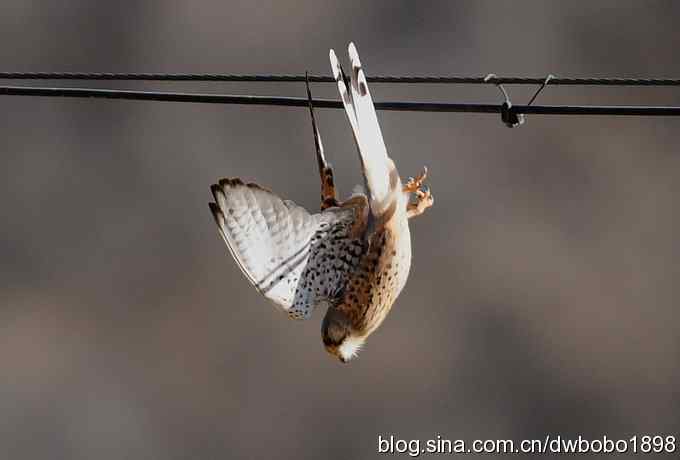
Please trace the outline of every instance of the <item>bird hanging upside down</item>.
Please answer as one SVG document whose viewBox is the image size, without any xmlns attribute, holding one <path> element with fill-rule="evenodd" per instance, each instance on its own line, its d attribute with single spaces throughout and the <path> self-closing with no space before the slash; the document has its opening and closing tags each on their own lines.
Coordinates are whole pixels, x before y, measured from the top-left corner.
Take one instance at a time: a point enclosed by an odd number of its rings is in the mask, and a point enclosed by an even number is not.
<svg viewBox="0 0 680 460">
<path fill-rule="evenodd" d="M 328 308 L 322 324 L 322 338 L 326 350 L 344 363 L 354 357 L 369 335 L 380 326 L 406 282 L 412 260 L 408 219 L 421 214 L 434 203 L 430 190 L 422 187 L 427 171 L 403 184 L 394 163 L 387 153 L 365 76 L 354 43 L 348 48 L 351 65 L 350 79 L 346 77 L 333 50 L 329 51 L 331 66 L 357 146 L 363 174 L 365 193 L 357 193 L 345 201 L 338 201 L 331 167 L 326 161 L 316 123 L 308 83 L 307 88 L 321 182 L 321 213 L 311 214 L 290 200 L 283 200 L 269 190 L 252 183 L 245 184 L 239 179 L 223 179 L 210 187 L 215 201 L 209 204 L 221 234 L 240 269 L 258 291 L 295 319 L 308 319 L 316 306 L 324 305 Z"/>
</svg>

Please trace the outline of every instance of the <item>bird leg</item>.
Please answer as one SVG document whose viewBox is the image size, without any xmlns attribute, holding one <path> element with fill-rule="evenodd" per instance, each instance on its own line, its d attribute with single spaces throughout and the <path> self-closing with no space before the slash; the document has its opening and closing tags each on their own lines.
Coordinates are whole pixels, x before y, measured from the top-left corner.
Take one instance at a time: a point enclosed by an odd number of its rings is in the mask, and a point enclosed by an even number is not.
<svg viewBox="0 0 680 460">
<path fill-rule="evenodd" d="M 416 195 L 416 202 L 407 204 L 407 217 L 411 218 L 422 214 L 425 210 L 433 205 L 433 197 L 429 188 L 422 190 L 423 184 L 427 176 L 427 167 L 423 167 L 423 172 L 414 178 L 410 177 L 402 189 L 407 193 L 412 193 Z"/>
<path fill-rule="evenodd" d="M 331 166 L 326 161 L 319 131 L 316 124 L 308 76 L 307 73 L 305 76 L 308 101 L 314 136 L 317 160 L 321 183 L 321 210 L 338 205 L 334 181 L 333 171 Z"/>
</svg>

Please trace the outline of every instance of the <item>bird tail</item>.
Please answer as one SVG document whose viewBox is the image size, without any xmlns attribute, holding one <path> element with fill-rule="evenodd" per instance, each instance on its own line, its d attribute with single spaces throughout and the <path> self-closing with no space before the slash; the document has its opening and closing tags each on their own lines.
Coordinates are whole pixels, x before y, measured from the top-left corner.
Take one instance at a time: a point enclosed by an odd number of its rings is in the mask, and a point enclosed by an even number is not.
<svg viewBox="0 0 680 460">
<path fill-rule="evenodd" d="M 375 109 L 368 87 L 366 78 L 355 45 L 351 42 L 348 49 L 351 66 L 351 72 L 349 81 L 350 89 L 346 88 L 348 82 L 333 50 L 330 50 L 331 67 L 349 120 L 358 149 L 371 210 L 374 215 L 380 215 L 388 209 L 396 198 L 396 192 L 400 187 L 399 176 L 393 161 L 388 156 Z"/>
</svg>

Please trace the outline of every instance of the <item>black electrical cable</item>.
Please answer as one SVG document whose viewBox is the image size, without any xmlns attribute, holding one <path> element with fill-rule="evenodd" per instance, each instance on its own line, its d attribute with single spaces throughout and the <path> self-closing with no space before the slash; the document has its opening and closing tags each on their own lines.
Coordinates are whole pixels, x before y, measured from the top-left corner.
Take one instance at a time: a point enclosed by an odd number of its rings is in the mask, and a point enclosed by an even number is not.
<svg viewBox="0 0 680 460">
<path fill-rule="evenodd" d="M 0 86 L 0 95 L 48 96 L 56 97 L 96 98 L 155 101 L 227 104 L 285 106 L 294 107 L 308 107 L 307 98 L 239 95 L 138 91 L 101 89 Z M 511 111 L 521 114 L 562 115 L 612 115 L 635 116 L 680 116 L 680 107 L 668 106 L 574 106 L 560 105 L 556 106 L 512 105 Z M 499 113 L 504 110 L 501 104 L 452 103 L 430 102 L 399 102 L 376 102 L 375 107 L 379 110 L 437 112 Z M 342 104 L 339 100 L 314 99 L 314 106 L 320 108 L 342 108 Z"/>
<path fill-rule="evenodd" d="M 152 81 L 211 81 L 234 82 L 305 82 L 305 75 L 255 75 L 221 74 L 169 73 L 90 73 L 68 72 L 0 72 L 0 79 L 23 80 L 104 80 L 108 81 L 121 80 Z M 519 85 L 540 85 L 544 83 L 546 77 L 498 77 L 488 78 L 484 76 L 372 76 L 367 78 L 369 82 L 380 83 L 437 84 L 496 84 Z M 555 77 L 550 80 L 550 85 L 615 86 L 680 86 L 680 79 L 672 78 L 631 78 Z M 309 75 L 309 82 L 335 82 L 334 77 L 321 75 Z"/>
</svg>

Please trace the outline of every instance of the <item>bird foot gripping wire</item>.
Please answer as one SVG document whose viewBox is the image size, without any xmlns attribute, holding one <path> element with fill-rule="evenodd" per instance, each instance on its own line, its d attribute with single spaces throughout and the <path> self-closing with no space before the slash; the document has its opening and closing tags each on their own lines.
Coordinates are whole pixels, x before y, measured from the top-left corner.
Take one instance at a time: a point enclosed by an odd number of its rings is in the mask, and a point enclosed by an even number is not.
<svg viewBox="0 0 680 460">
<path fill-rule="evenodd" d="M 501 118 L 503 122 L 507 127 L 512 128 L 520 126 L 526 121 L 525 115 L 517 112 L 514 110 L 509 97 L 502 84 L 494 81 L 497 77 L 495 74 L 491 73 L 484 78 L 484 82 L 490 82 L 496 85 L 503 95 L 504 101 L 501 106 Z M 542 84 L 534 94 L 526 106 L 530 106 L 541 92 L 548 84 L 550 80 L 554 78 L 553 74 L 549 74 Z"/>
</svg>

